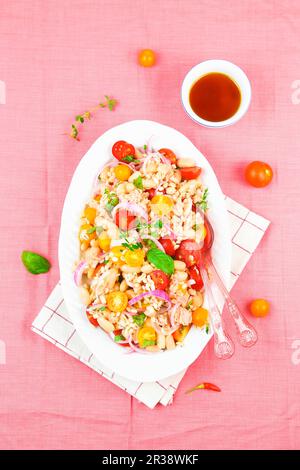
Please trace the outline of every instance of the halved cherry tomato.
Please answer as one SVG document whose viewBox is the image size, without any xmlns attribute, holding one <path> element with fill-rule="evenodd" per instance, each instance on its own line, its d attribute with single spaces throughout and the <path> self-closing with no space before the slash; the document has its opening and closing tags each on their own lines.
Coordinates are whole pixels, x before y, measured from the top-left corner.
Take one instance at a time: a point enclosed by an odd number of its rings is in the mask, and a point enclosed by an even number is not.
<svg viewBox="0 0 300 470">
<path fill-rule="evenodd" d="M 126 264 L 132 267 L 139 267 L 143 265 L 145 256 L 145 251 L 142 249 L 138 249 L 131 251 L 132 250 L 128 250 L 126 251 L 124 256 Z"/>
<path fill-rule="evenodd" d="M 112 150 L 112 155 L 120 161 L 126 161 L 126 157 L 135 155 L 135 149 L 133 145 L 121 140 L 122 141 L 118 141 L 113 145 Z"/>
<path fill-rule="evenodd" d="M 197 264 L 200 262 L 201 252 L 202 246 L 195 241 L 191 239 L 186 239 L 188 240 L 183 240 L 178 248 L 175 253 L 175 259 L 183 261 L 186 263 L 187 267 L 191 267 L 192 265 Z"/>
<path fill-rule="evenodd" d="M 150 276 L 154 283 L 156 289 L 163 290 L 167 289 L 169 285 L 169 281 L 170 282 L 168 277 L 163 271 L 159 270 L 155 270 L 150 273 Z"/>
<path fill-rule="evenodd" d="M 123 155 L 123 151 L 124 145 L 127 143 L 123 140 L 120 140 L 115 143 L 112 148 L 112 152 L 113 156 L 119 160 L 121 160 L 121 159 Z"/>
<path fill-rule="evenodd" d="M 267 186 L 271 181 L 273 177 L 273 172 L 271 167 L 267 163 L 259 161 L 253 161 L 246 167 L 245 172 L 245 177 L 248 183 L 255 187 L 261 188 Z"/>
<path fill-rule="evenodd" d="M 172 335 L 173 337 L 176 342 L 182 342 L 188 333 L 190 329 L 190 325 L 186 326 L 181 325 Z"/>
<path fill-rule="evenodd" d="M 180 168 L 181 176 L 183 180 L 190 180 L 195 179 L 199 176 L 201 172 L 201 168 L 194 166 L 196 167 L 190 167 Z"/>
<path fill-rule="evenodd" d="M 122 334 L 122 330 L 120 329 L 118 330 L 114 330 L 113 332 L 114 336 L 118 336 Z M 115 343 L 119 345 L 120 346 L 125 347 L 129 347 L 131 346 L 127 343 L 124 344 L 124 343 L 121 344 L 118 342 Z"/>
<path fill-rule="evenodd" d="M 116 224 L 121 230 L 126 231 L 130 229 L 128 228 L 133 228 L 133 223 L 136 218 L 134 215 L 130 214 L 127 210 L 123 209 L 121 209 L 117 211 L 116 216 Z"/>
<path fill-rule="evenodd" d="M 200 270 L 197 265 L 192 265 L 188 270 L 188 271 L 190 278 L 191 279 L 195 281 L 195 284 L 193 284 L 192 283 L 191 288 L 197 290 L 201 290 L 203 286 L 203 281 L 201 275 Z"/>
<path fill-rule="evenodd" d="M 174 204 L 172 199 L 168 196 L 160 194 L 156 195 L 151 199 L 152 209 L 155 213 L 161 216 L 166 215 L 170 213 L 172 209 Z"/>
<path fill-rule="evenodd" d="M 114 168 L 114 173 L 116 177 L 119 181 L 127 181 L 131 175 L 133 171 L 128 166 L 120 164 Z"/>
<path fill-rule="evenodd" d="M 147 190 L 149 194 L 149 198 L 150 200 L 154 197 L 156 193 L 156 189 L 154 188 L 150 188 L 152 189 Z"/>
<path fill-rule="evenodd" d="M 138 342 L 140 347 L 143 348 L 147 347 L 151 341 L 152 344 L 156 342 L 156 332 L 154 328 L 153 327 L 143 326 L 138 332 Z"/>
<path fill-rule="evenodd" d="M 94 318 L 92 314 L 87 310 L 86 309 L 86 314 L 88 319 L 93 326 L 98 327 L 99 325 L 99 324 L 96 318 Z"/>
<path fill-rule="evenodd" d="M 176 164 L 177 157 L 176 157 L 175 153 L 171 150 L 167 148 L 163 148 L 159 150 L 159 154 L 160 153 L 169 160 L 172 164 Z"/>
<path fill-rule="evenodd" d="M 192 323 L 196 326 L 201 328 L 202 327 L 206 325 L 208 321 L 208 310 L 207 310 L 204 308 L 200 307 L 193 311 L 192 316 Z"/>
<path fill-rule="evenodd" d="M 84 217 L 87 219 L 90 224 L 94 224 L 95 219 L 97 212 L 95 208 L 88 206 L 87 206 L 84 211 Z"/>
<path fill-rule="evenodd" d="M 175 254 L 175 248 L 173 243 L 171 239 L 167 238 L 160 238 L 159 241 L 163 247 L 165 251 L 168 255 L 173 257 Z"/>
<path fill-rule="evenodd" d="M 128 302 L 128 298 L 126 293 L 119 291 L 113 291 L 108 294 L 106 299 L 108 308 L 113 312 L 122 312 L 126 309 Z"/>
</svg>

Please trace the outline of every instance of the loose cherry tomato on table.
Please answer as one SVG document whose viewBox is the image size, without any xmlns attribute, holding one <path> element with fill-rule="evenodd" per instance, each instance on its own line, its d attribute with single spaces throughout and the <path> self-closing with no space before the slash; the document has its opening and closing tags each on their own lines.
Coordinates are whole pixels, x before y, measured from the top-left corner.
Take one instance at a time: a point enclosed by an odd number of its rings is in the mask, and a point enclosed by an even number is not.
<svg viewBox="0 0 300 470">
<path fill-rule="evenodd" d="M 97 319 L 93 317 L 92 313 L 87 310 L 86 309 L 86 314 L 88 319 L 93 326 L 98 327 L 99 325 Z"/>
<path fill-rule="evenodd" d="M 208 310 L 205 309 L 201 307 L 198 308 L 192 312 L 192 322 L 195 326 L 200 327 L 202 327 L 206 325 L 208 321 Z"/>
<path fill-rule="evenodd" d="M 136 217 L 128 212 L 128 211 L 124 209 L 121 209 L 117 211 L 115 220 L 117 225 L 121 230 L 126 231 L 130 229 L 128 228 L 133 228 L 133 222 L 135 221 Z"/>
<path fill-rule="evenodd" d="M 171 239 L 167 238 L 160 238 L 159 241 L 163 247 L 167 255 L 172 256 L 172 257 L 175 256 L 175 248 L 173 243 Z"/>
<path fill-rule="evenodd" d="M 248 183 L 255 187 L 261 188 L 267 186 L 271 181 L 273 177 L 273 172 L 271 167 L 266 163 L 259 161 L 254 161 L 248 164 L 245 170 L 245 177 Z"/>
<path fill-rule="evenodd" d="M 183 180 L 190 180 L 195 179 L 199 176 L 201 172 L 201 168 L 197 167 L 186 167 L 184 168 L 180 168 L 180 170 L 181 176 Z"/>
<path fill-rule="evenodd" d="M 121 140 L 122 141 L 118 141 L 113 145 L 112 149 L 112 153 L 114 157 L 120 161 L 122 161 L 126 162 L 126 161 L 130 162 L 130 157 L 134 158 L 135 154 L 135 149 L 133 145 Z"/>
<path fill-rule="evenodd" d="M 159 270 L 155 270 L 150 273 L 150 276 L 154 283 L 156 289 L 163 290 L 167 289 L 169 286 L 169 282 L 170 282 L 168 277 L 163 271 Z"/>
<path fill-rule="evenodd" d="M 188 333 L 190 329 L 190 325 L 186 326 L 181 325 L 172 335 L 175 341 L 177 342 L 181 342 L 184 340 Z"/>
<path fill-rule="evenodd" d="M 163 148 L 159 150 L 159 154 L 160 153 L 172 163 L 172 164 L 176 164 L 177 157 L 176 157 L 175 153 L 171 150 L 167 148 Z"/>
<path fill-rule="evenodd" d="M 188 271 L 190 278 L 191 279 L 195 281 L 195 283 L 191 285 L 191 288 L 198 291 L 202 289 L 203 287 L 203 282 L 200 271 L 199 267 L 195 264 L 188 269 Z"/>
<path fill-rule="evenodd" d="M 115 313 L 122 312 L 126 309 L 128 302 L 128 298 L 126 293 L 119 291 L 113 291 L 108 294 L 106 299 L 107 301 L 107 305 L 110 311 L 115 312 Z"/>
<path fill-rule="evenodd" d="M 183 261 L 186 263 L 187 267 L 190 267 L 200 262 L 201 253 L 201 249 L 202 249 L 201 245 L 191 239 L 186 239 L 188 240 L 183 240 L 180 244 L 175 253 L 175 259 Z"/>
<path fill-rule="evenodd" d="M 144 67 L 150 67 L 154 65 L 156 60 L 155 54 L 153 50 L 149 49 L 143 49 L 145 50 L 141 50 L 138 56 L 138 60 L 140 65 Z"/>
<path fill-rule="evenodd" d="M 255 299 L 257 300 L 253 300 L 250 305 L 250 310 L 253 316 L 258 317 L 264 317 L 268 315 L 270 309 L 270 305 L 268 301 L 264 299 Z"/>
</svg>

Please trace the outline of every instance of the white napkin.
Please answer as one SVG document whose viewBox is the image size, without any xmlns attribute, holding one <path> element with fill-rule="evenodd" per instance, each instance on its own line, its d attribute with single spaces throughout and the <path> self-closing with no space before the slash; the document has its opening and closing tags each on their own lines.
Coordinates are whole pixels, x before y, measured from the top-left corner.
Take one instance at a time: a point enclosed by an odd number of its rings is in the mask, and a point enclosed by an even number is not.
<svg viewBox="0 0 300 470">
<path fill-rule="evenodd" d="M 80 339 L 69 317 L 62 294 L 60 283 L 58 283 L 45 303 L 32 325 L 32 330 L 64 351 L 82 362 L 113 383 L 139 400 L 150 408 L 154 408 L 159 403 L 165 406 L 172 403 L 173 397 L 180 382 L 187 370 L 158 382 L 148 383 L 135 382 L 120 376 L 101 364 Z M 226 196 L 226 203 L 229 216 L 231 232 L 232 252 L 231 281 L 231 287 L 233 286 L 260 242 L 270 222 Z"/>
</svg>

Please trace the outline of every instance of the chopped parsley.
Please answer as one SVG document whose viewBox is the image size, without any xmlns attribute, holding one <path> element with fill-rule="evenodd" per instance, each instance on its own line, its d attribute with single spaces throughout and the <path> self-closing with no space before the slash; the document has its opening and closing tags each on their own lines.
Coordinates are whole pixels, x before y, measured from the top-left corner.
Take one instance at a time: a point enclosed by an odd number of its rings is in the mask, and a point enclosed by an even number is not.
<svg viewBox="0 0 300 470">
<path fill-rule="evenodd" d="M 146 317 L 147 316 L 143 313 L 139 313 L 141 314 L 133 315 L 132 318 L 134 322 L 135 323 L 140 327 L 142 327 L 145 321 Z"/>
<path fill-rule="evenodd" d="M 129 163 L 136 162 L 138 161 L 135 157 L 134 155 L 128 155 L 122 158 L 123 163 L 124 162 Z"/>
<path fill-rule="evenodd" d="M 205 212 L 208 210 L 208 199 L 207 201 L 208 193 L 208 188 L 206 188 L 203 193 L 201 200 L 195 204 L 198 206 Z"/>
<path fill-rule="evenodd" d="M 133 182 L 134 185 L 139 189 L 143 190 L 143 181 L 141 176 L 138 176 Z"/>
<path fill-rule="evenodd" d="M 156 341 L 154 340 L 144 340 L 142 344 L 142 347 L 145 348 L 149 346 L 152 346 L 156 344 Z"/>
<path fill-rule="evenodd" d="M 205 329 L 207 335 L 208 333 L 209 335 L 210 328 L 208 324 L 206 326 L 206 331 Z"/>
<path fill-rule="evenodd" d="M 125 339 L 126 338 L 122 335 L 115 335 L 114 340 L 116 342 L 124 341 Z"/>
<path fill-rule="evenodd" d="M 143 247 L 142 243 L 139 242 L 135 243 L 130 243 L 127 238 L 125 238 L 125 242 L 121 245 L 127 248 L 131 251 L 133 251 L 139 249 Z"/>
</svg>

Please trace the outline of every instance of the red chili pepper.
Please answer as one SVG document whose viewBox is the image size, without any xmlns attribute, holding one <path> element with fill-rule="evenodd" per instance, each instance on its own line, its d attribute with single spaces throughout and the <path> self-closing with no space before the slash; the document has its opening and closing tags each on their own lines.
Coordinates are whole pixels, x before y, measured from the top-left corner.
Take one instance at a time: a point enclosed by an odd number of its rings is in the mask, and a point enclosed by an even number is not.
<svg viewBox="0 0 300 470">
<path fill-rule="evenodd" d="M 187 394 L 199 389 L 204 389 L 211 390 L 217 392 L 221 392 L 221 389 L 217 386 L 211 383 L 208 383 L 204 382 L 190 389 L 185 392 Z"/>
</svg>

